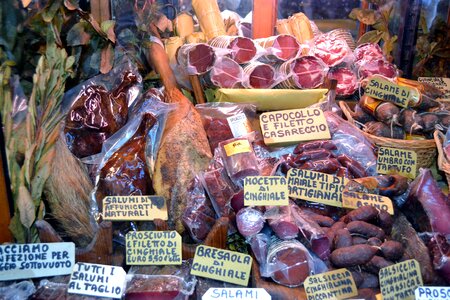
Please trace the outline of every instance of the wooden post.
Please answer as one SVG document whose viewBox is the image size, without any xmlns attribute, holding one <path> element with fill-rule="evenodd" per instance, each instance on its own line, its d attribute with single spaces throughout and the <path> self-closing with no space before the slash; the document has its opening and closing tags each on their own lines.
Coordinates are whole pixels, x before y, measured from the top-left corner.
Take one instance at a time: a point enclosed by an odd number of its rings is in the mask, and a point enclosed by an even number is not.
<svg viewBox="0 0 450 300">
<path fill-rule="evenodd" d="M 3 165 L 3 153 L 0 148 L 0 244 L 6 242 L 12 242 L 12 235 L 9 229 L 10 219 L 11 218 L 8 197 L 6 181 L 6 169 Z"/>
<path fill-rule="evenodd" d="M 358 41 L 360 37 L 365 33 L 367 29 L 367 25 L 361 22 L 359 22 L 359 24 L 358 39 L 357 37 Z M 367 0 L 362 0 L 361 3 L 361 8 L 363 9 L 367 9 L 369 8 L 369 4 Z"/>
<path fill-rule="evenodd" d="M 277 10 L 278 0 L 253 0 L 253 13 L 252 18 L 253 22 L 252 29 L 254 39 L 261 38 L 269 37 L 274 35 L 275 28 L 277 19 Z"/>
<path fill-rule="evenodd" d="M 110 2 L 110 0 L 90 0 L 90 3 L 91 13 L 95 20 L 100 24 L 104 21 L 109 20 L 111 19 Z"/>
</svg>

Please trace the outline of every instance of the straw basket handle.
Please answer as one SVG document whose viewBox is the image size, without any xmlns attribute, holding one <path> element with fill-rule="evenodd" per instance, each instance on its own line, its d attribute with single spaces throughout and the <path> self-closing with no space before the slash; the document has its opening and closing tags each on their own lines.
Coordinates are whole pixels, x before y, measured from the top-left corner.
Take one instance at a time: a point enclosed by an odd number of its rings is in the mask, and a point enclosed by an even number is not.
<svg viewBox="0 0 450 300">
<path fill-rule="evenodd" d="M 344 101 L 339 101 L 338 103 L 342 111 L 347 119 L 350 123 L 355 124 L 355 122 L 351 114 L 351 110 L 347 103 Z"/>
</svg>

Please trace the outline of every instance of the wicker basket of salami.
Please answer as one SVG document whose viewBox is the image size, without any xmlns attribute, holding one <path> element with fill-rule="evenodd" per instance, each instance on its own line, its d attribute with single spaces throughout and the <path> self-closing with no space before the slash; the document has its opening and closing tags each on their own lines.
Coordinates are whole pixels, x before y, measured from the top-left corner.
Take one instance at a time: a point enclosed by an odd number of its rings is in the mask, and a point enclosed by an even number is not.
<svg viewBox="0 0 450 300">
<path fill-rule="evenodd" d="M 417 169 L 430 167 L 433 163 L 435 159 L 437 153 L 436 144 L 433 139 L 426 139 L 412 140 L 392 138 L 383 137 L 368 133 L 363 130 L 361 130 L 366 137 L 374 144 L 378 147 L 388 147 L 409 150 L 413 150 L 417 155 Z M 354 125 L 359 129 L 353 117 L 354 113 L 346 102 L 340 100 L 339 105 L 348 121 Z"/>
<path fill-rule="evenodd" d="M 445 173 L 447 182 L 450 186 L 450 162 L 445 152 L 444 144 L 445 140 L 445 136 L 444 135 L 441 131 L 437 130 L 434 133 L 434 138 L 437 148 L 438 153 L 437 162 L 439 170 L 443 171 Z"/>
</svg>

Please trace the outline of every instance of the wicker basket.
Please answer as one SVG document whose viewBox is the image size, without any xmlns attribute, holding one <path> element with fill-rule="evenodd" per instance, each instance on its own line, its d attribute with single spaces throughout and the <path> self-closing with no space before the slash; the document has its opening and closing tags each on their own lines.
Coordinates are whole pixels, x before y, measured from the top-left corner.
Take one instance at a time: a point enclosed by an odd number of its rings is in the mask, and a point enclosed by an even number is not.
<svg viewBox="0 0 450 300">
<path fill-rule="evenodd" d="M 444 134 L 438 130 L 437 129 L 434 133 L 434 139 L 437 147 L 438 155 L 437 162 L 439 170 L 443 171 L 445 173 L 447 182 L 450 187 L 450 163 L 446 156 L 444 152 L 443 145 L 445 138 Z"/>
<path fill-rule="evenodd" d="M 433 139 L 427 140 L 404 140 L 381 137 L 369 134 L 361 130 L 366 137 L 374 144 L 378 147 L 388 147 L 409 150 L 413 150 L 417 155 L 417 173 L 420 168 L 428 168 L 434 163 L 437 153 L 436 144 Z M 351 110 L 346 102 L 342 101 L 339 101 L 339 105 L 341 108 L 348 121 L 357 127 L 354 120 L 350 114 Z"/>
</svg>

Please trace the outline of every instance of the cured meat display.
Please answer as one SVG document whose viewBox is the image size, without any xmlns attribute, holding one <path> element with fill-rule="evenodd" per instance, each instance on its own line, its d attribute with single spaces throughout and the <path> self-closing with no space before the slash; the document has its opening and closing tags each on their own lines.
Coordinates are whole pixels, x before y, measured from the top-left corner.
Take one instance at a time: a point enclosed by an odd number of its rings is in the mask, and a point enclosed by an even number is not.
<svg viewBox="0 0 450 300">
<path fill-rule="evenodd" d="M 250 88 L 256 88 L 254 89 L 263 88 L 272 88 L 275 83 L 275 69 L 270 65 L 258 62 L 252 62 L 244 67 L 244 72 L 247 77 L 247 81 L 244 83 Z"/>
<path fill-rule="evenodd" d="M 336 94 L 340 96 L 348 96 L 353 94 L 357 90 L 358 86 L 358 80 L 356 74 L 351 70 L 347 68 L 344 67 L 340 68 L 335 68 L 329 71 L 329 78 L 337 80 Z"/>
<path fill-rule="evenodd" d="M 304 56 L 288 61 L 282 64 L 279 68 L 280 72 L 285 76 L 289 78 L 280 83 L 280 88 L 289 88 L 312 89 L 319 87 L 323 84 L 327 73 L 327 69 L 328 69 L 321 59 L 313 56 Z"/>
<path fill-rule="evenodd" d="M 381 59 L 384 59 L 384 55 L 381 49 L 378 44 L 369 43 L 365 43 L 360 45 L 354 49 L 355 63 L 360 62 L 364 63 L 369 61 Z"/>
<path fill-rule="evenodd" d="M 238 63 L 231 59 L 226 57 L 221 57 L 216 60 L 212 68 L 209 73 L 209 79 L 213 85 L 222 88 L 237 88 L 242 87 L 242 83 L 244 79 L 244 72 L 242 67 Z"/>
<path fill-rule="evenodd" d="M 214 47 L 223 48 L 231 50 L 230 56 L 233 60 L 239 64 L 244 64 L 250 62 L 255 56 L 257 52 L 254 42 L 250 38 L 235 36 L 237 37 L 225 36 L 219 36 L 209 41 L 209 44 Z"/>
<path fill-rule="evenodd" d="M 351 50 L 345 41 L 330 35 L 323 34 L 314 39 L 314 45 L 313 52 L 314 56 L 319 58 L 330 67 L 336 66 L 343 62 L 351 54 Z"/>
<path fill-rule="evenodd" d="M 279 60 L 284 61 L 291 59 L 297 56 L 300 48 L 299 43 L 296 38 L 290 35 L 277 35 L 279 36 L 274 36 L 266 38 L 258 39 L 254 41 L 264 48 L 265 48 L 268 53 L 263 57 L 270 61 L 272 56 Z"/>
<path fill-rule="evenodd" d="M 188 74 L 193 75 L 197 75 L 202 74 L 210 70 L 214 63 L 216 56 L 214 51 L 209 45 L 200 43 L 201 44 L 194 44 L 184 45 L 179 48 L 177 52 L 177 62 L 184 67 Z"/>
<path fill-rule="evenodd" d="M 388 62 L 383 59 L 378 59 L 374 60 L 366 61 L 362 60 L 355 64 L 358 68 L 358 75 L 360 79 L 364 79 L 369 77 L 373 75 L 380 75 L 384 76 L 388 78 L 395 78 L 398 74 L 397 68 L 392 64 Z"/>
</svg>

